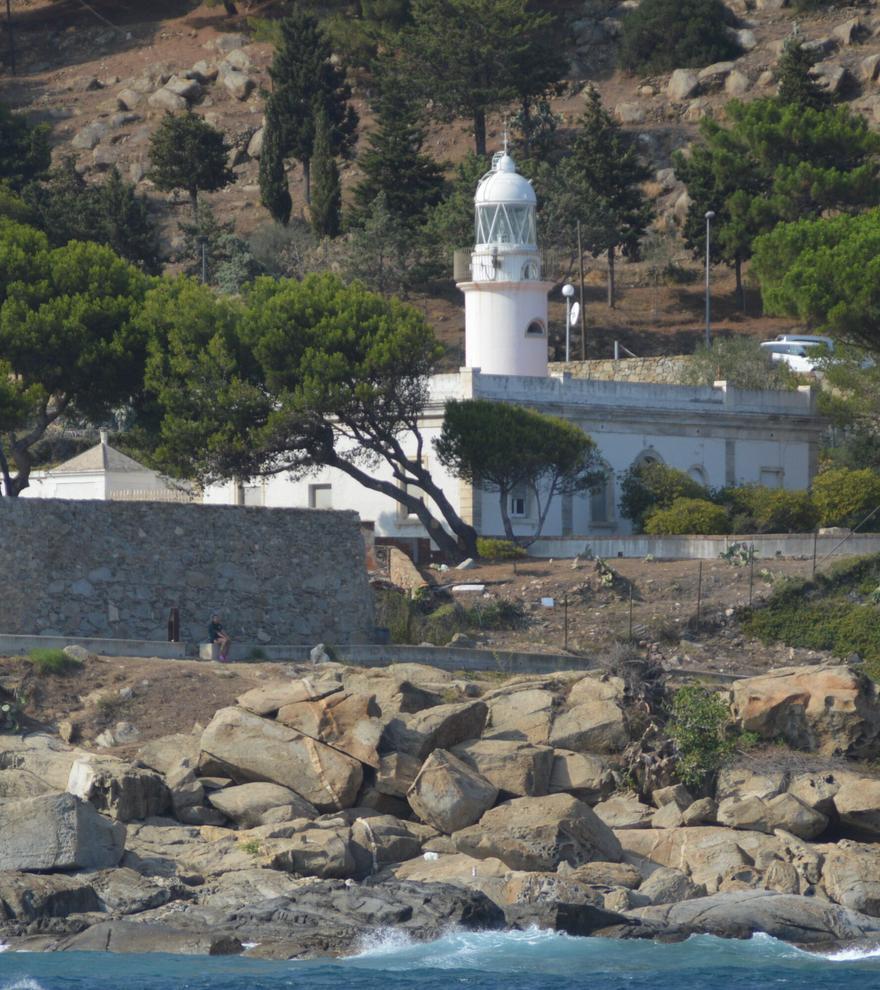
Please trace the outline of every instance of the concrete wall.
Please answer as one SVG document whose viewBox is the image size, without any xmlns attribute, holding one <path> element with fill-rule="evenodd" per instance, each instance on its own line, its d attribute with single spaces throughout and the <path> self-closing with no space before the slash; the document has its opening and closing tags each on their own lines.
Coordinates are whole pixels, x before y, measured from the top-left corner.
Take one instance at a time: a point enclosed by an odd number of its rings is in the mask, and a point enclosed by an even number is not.
<svg viewBox="0 0 880 990">
<path fill-rule="evenodd" d="M 180 608 L 181 640 L 205 641 L 211 612 L 218 610 L 233 638 L 263 643 L 370 643 L 373 635 L 373 610 L 364 561 L 364 547 L 356 513 L 153 503 L 8 499 L 0 499 L 0 554 L 7 577 L 0 601 L 0 632 L 11 634 L 157 640 L 167 639 L 167 618 L 172 605 Z"/>
</svg>

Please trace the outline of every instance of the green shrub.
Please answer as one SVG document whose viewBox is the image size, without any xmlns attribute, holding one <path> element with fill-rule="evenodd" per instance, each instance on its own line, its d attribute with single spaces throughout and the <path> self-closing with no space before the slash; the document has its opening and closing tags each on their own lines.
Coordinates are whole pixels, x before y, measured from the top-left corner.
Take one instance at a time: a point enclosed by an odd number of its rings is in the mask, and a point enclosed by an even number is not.
<svg viewBox="0 0 880 990">
<path fill-rule="evenodd" d="M 679 689 L 674 696 L 667 731 L 677 748 L 676 772 L 682 783 L 696 789 L 702 789 L 733 754 L 734 744 L 726 732 L 730 717 L 729 708 L 718 694 L 702 686 L 692 685 Z"/>
<path fill-rule="evenodd" d="M 839 468 L 820 473 L 814 480 L 812 487 L 812 499 L 818 513 L 820 524 L 824 526 L 844 526 L 851 527 L 859 524 L 869 513 L 880 505 L 880 474 L 867 468 L 859 470 Z M 863 528 L 873 530 L 880 529 L 880 511 Z"/>
<path fill-rule="evenodd" d="M 709 490 L 684 472 L 658 462 L 650 462 L 630 468 L 622 477 L 620 508 L 622 514 L 633 522 L 637 528 L 641 528 L 647 515 L 656 508 L 668 508 L 677 499 L 681 498 L 710 500 Z"/>
<path fill-rule="evenodd" d="M 623 67 L 632 71 L 664 72 L 683 67 L 702 67 L 717 62 L 736 58 L 742 51 L 737 42 L 729 35 L 727 28 L 733 19 L 731 13 L 720 0 L 642 0 L 641 5 L 623 18 L 619 58 Z"/>
<path fill-rule="evenodd" d="M 501 598 L 486 600 L 475 605 L 466 613 L 470 625 L 483 629 L 499 630 L 516 628 L 522 624 L 525 618 L 525 612 L 521 603 Z"/>
<path fill-rule="evenodd" d="M 669 508 L 654 510 L 645 520 L 644 531 L 649 535 L 680 535 L 691 534 L 706 535 L 727 533 L 728 529 L 728 517 L 725 509 L 705 499 L 677 498 Z"/>
<path fill-rule="evenodd" d="M 510 540 L 479 537 L 477 541 L 477 553 L 480 558 L 488 560 L 513 560 L 520 559 L 526 556 L 526 551 L 524 547 Z"/>
<path fill-rule="evenodd" d="M 792 533 L 813 531 L 819 520 L 819 513 L 809 493 L 802 490 L 792 491 L 757 485 L 747 485 L 739 487 L 723 489 L 717 497 L 726 507 L 731 518 L 731 531 L 741 533 Z"/>
<path fill-rule="evenodd" d="M 63 675 L 81 670 L 83 665 L 80 661 L 66 655 L 61 649 L 37 648 L 30 651 L 28 655 L 35 673 L 41 676 L 50 675 Z"/>
<path fill-rule="evenodd" d="M 418 632 L 416 642 L 429 642 L 438 645 L 446 644 L 455 634 L 466 630 L 469 624 L 467 612 L 462 606 L 455 602 L 442 605 L 427 615 L 420 618 L 416 625 Z"/>
</svg>

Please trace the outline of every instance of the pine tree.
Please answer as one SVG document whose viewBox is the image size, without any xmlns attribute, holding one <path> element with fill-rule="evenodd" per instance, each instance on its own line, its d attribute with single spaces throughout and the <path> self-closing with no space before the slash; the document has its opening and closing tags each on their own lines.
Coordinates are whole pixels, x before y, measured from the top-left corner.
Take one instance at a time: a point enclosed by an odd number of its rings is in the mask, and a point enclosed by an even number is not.
<svg viewBox="0 0 880 990">
<path fill-rule="evenodd" d="M 359 162 L 364 177 L 354 188 L 355 216 L 356 223 L 380 193 L 384 195 L 387 209 L 403 222 L 422 220 L 426 210 L 440 202 L 443 190 L 443 176 L 440 166 L 431 156 L 421 152 L 426 133 L 415 104 L 399 76 L 389 71 L 380 76 L 379 92 L 374 105 L 378 127 L 368 136 L 368 145 Z"/>
<path fill-rule="evenodd" d="M 340 231 L 341 192 L 339 170 L 331 146 L 330 128 L 323 108 L 318 107 L 315 114 L 315 135 L 313 156 L 314 176 L 314 186 L 310 210 L 311 226 L 318 237 L 337 237 Z"/>
<path fill-rule="evenodd" d="M 801 39 L 794 34 L 786 42 L 777 66 L 778 88 L 777 98 L 780 103 L 818 110 L 828 109 L 833 103 L 831 95 L 811 77 L 810 71 L 819 59 L 818 55 L 805 48 Z"/>
<path fill-rule="evenodd" d="M 262 148 L 259 161 L 259 182 L 261 202 L 268 210 L 274 220 L 286 226 L 290 218 L 292 203 L 284 167 L 284 157 L 281 145 L 282 136 L 276 110 L 270 97 L 266 107 L 266 122 L 264 128 Z"/>
<path fill-rule="evenodd" d="M 31 126 L 23 115 L 17 113 L 13 114 L 6 105 L 0 103 L 0 182 L 9 186 L 13 191 L 18 192 L 29 182 L 43 176 L 49 168 L 51 161 L 49 141 L 50 128 L 44 124 Z"/>
<path fill-rule="evenodd" d="M 328 125 L 329 146 L 333 155 L 345 157 L 350 154 L 355 140 L 358 121 L 357 113 L 349 103 L 351 90 L 345 80 L 345 72 L 331 61 L 331 47 L 314 17 L 297 9 L 281 21 L 277 48 L 269 72 L 274 87 L 268 99 L 274 110 L 280 136 L 279 143 L 282 155 L 294 157 L 303 167 L 305 203 L 311 203 L 310 175 L 316 136 L 316 108 L 323 109 Z"/>
<path fill-rule="evenodd" d="M 214 191 L 222 188 L 234 180 L 234 175 L 227 166 L 228 147 L 223 134 L 191 111 L 176 115 L 167 113 L 151 136 L 149 153 L 151 165 L 149 176 L 160 190 L 169 191 L 179 188 L 185 189 L 189 195 L 194 218 L 198 209 L 198 192 L 203 191 Z"/>
<path fill-rule="evenodd" d="M 545 170 L 545 180 L 549 187 L 548 208 L 552 213 L 554 198 L 561 198 L 567 205 L 558 211 L 558 228 L 562 229 L 570 244 L 574 242 L 576 222 L 580 221 L 583 244 L 594 256 L 608 252 L 608 305 L 613 309 L 615 302 L 615 257 L 618 252 L 628 257 L 636 257 L 641 239 L 654 216 L 654 210 L 639 186 L 650 177 L 650 171 L 641 161 L 634 147 L 603 105 L 598 91 L 591 86 L 586 95 L 586 107 L 578 123 L 579 129 L 570 154 L 554 170 Z"/>
</svg>

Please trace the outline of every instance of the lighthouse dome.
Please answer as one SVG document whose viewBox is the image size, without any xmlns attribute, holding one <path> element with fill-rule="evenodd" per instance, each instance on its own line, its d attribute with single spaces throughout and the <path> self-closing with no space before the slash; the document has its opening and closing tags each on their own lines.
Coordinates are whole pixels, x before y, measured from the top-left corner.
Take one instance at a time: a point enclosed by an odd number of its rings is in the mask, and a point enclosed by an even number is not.
<svg viewBox="0 0 880 990">
<path fill-rule="evenodd" d="M 536 195 L 529 181 L 517 172 L 515 163 L 511 156 L 505 153 L 496 158 L 490 171 L 485 174 L 478 185 L 475 195 L 475 203 L 478 207 L 483 204 L 496 203 L 536 205 Z"/>
</svg>

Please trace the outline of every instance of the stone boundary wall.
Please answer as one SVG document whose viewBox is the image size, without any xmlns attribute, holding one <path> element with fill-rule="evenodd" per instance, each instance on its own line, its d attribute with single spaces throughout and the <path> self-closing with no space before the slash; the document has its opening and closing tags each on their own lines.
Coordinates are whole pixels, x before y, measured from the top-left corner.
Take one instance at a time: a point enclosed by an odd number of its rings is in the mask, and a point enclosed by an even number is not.
<svg viewBox="0 0 880 990">
<path fill-rule="evenodd" d="M 659 384 L 681 384 L 684 372 L 690 359 L 687 355 L 674 355 L 639 358 L 622 358 L 618 360 L 609 359 L 550 363 L 549 368 L 550 374 L 571 373 L 572 378 L 629 382 L 643 382 Z"/>
<path fill-rule="evenodd" d="M 355 512 L 163 503 L 1 498 L 0 503 L 0 554 L 7 577 L 0 600 L 0 633 L 121 639 L 166 640 L 169 609 L 180 608 L 180 639 L 204 642 L 212 610 L 219 611 L 233 638 L 265 644 L 295 642 L 340 644 L 372 642 L 375 620 L 358 517 Z"/>
</svg>

